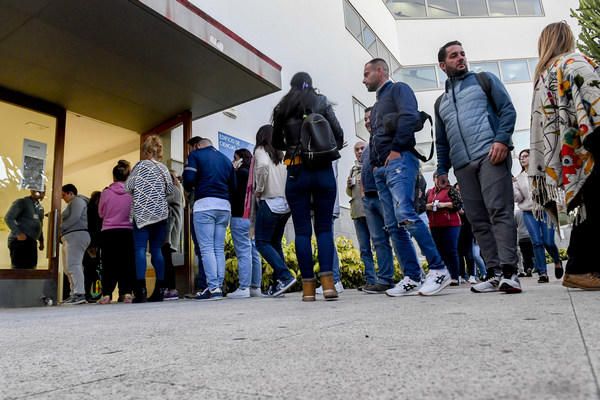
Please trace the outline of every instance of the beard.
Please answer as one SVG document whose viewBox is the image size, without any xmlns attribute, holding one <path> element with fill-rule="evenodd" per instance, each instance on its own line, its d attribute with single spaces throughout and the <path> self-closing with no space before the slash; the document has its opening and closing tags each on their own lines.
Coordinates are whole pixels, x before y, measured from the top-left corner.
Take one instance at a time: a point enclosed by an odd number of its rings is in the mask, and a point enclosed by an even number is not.
<svg viewBox="0 0 600 400">
<path fill-rule="evenodd" d="M 447 70 L 447 75 L 450 77 L 460 77 L 467 73 L 468 71 L 468 67 L 465 63 L 465 68 L 461 70 L 456 69 L 452 70 Z"/>
</svg>

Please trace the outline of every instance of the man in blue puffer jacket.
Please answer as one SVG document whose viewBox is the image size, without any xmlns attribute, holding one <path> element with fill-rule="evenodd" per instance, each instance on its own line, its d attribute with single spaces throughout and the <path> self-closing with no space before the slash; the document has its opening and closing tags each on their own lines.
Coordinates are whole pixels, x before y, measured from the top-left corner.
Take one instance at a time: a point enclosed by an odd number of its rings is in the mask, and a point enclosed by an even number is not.
<svg viewBox="0 0 600 400">
<path fill-rule="evenodd" d="M 481 76 L 468 71 L 466 56 L 460 42 L 454 41 L 444 45 L 438 52 L 439 67 L 448 75 L 445 91 L 436 104 L 436 139 L 438 166 L 437 173 L 443 180 L 452 165 L 461 189 L 465 211 L 488 267 L 488 279 L 470 289 L 476 293 L 502 291 L 508 293 L 518 293 L 522 291 L 517 276 L 516 229 L 514 219 L 514 205 L 511 174 L 512 161 L 509 154 L 512 147 L 511 137 L 514 129 L 516 113 L 506 89 L 495 75 L 487 73 Z M 487 82 L 487 89 L 481 82 Z"/>
</svg>

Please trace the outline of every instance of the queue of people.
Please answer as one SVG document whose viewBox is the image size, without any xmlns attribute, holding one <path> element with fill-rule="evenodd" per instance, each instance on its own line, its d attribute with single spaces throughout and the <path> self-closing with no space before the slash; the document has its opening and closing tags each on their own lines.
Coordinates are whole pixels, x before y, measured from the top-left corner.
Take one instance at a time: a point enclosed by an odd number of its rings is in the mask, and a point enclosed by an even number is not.
<svg viewBox="0 0 600 400">
<path fill-rule="evenodd" d="M 345 182 L 363 264 L 365 284 L 358 289 L 368 294 L 385 293 L 393 298 L 417 294 L 430 297 L 468 278 L 473 293 L 520 293 L 518 243 L 527 275 L 535 268 L 541 284 L 548 282 L 546 250 L 554 262 L 555 275 L 566 287 L 599 290 L 600 270 L 594 259 L 593 224 L 598 221 L 598 169 L 594 162 L 599 150 L 600 102 L 599 67 L 594 61 L 575 51 L 575 39 L 566 22 L 547 25 L 538 40 L 539 60 L 535 73 L 532 108 L 530 148 L 519 152 L 520 173 L 512 178 L 512 137 L 517 115 L 505 86 L 494 74 L 469 72 L 465 51 L 459 40 L 443 44 L 436 57 L 447 78 L 444 91 L 434 104 L 437 163 L 433 186 L 428 191 L 418 163 L 425 158 L 416 151 L 415 134 L 424 124 L 413 90 L 404 82 L 392 82 L 387 61 L 376 57 L 365 64 L 362 83 L 377 99 L 365 112 L 365 125 L 370 134 L 369 143 L 358 141 L 354 146 L 355 161 Z M 199 266 L 195 300 L 217 300 L 224 297 L 225 260 L 224 245 L 226 228 L 230 226 L 239 269 L 239 286 L 229 298 L 281 296 L 297 282 L 286 265 L 281 243 L 287 221 L 291 216 L 295 234 L 295 249 L 301 274 L 303 302 L 313 302 L 320 293 L 325 300 L 336 300 L 343 289 L 339 275 L 339 261 L 334 243 L 333 224 L 338 200 L 337 160 L 344 145 L 344 134 L 330 101 L 316 89 L 310 75 L 302 71 L 291 77 L 290 88 L 273 110 L 271 123 L 258 129 L 254 153 L 239 148 L 231 161 L 217 150 L 208 138 L 194 137 L 188 142 L 190 150 L 181 182 L 161 162 L 163 145 L 157 136 L 147 137 L 142 146 L 143 159 L 132 168 L 122 160 L 113 169 L 113 182 L 99 197 L 103 273 L 101 304 L 109 303 L 117 283 L 123 303 L 177 299 L 171 254 L 179 249 L 185 197 L 193 210 L 192 235 Z M 67 304 L 85 303 L 82 259 L 91 241 L 88 226 L 88 201 L 71 183 L 63 186 L 63 198 L 67 204 L 61 226 L 65 269 L 71 289 Z M 30 196 L 15 202 L 5 217 L 10 229 L 9 244 L 13 265 L 17 268 L 35 264 L 36 245 L 43 249 L 41 192 L 32 192 Z M 561 206 L 575 216 L 568 251 L 569 259 L 564 270 L 554 238 Z M 146 254 L 148 247 L 157 278 L 155 291 L 149 295 L 146 290 Z M 263 294 L 261 257 L 274 268 L 274 284 Z M 517 217 L 531 241 L 531 252 L 524 247 L 524 233 L 517 234 L 515 203 L 518 207 Z M 318 249 L 319 274 L 315 276 L 311 238 L 314 232 Z M 403 279 L 394 283 L 394 256 L 400 263 Z M 420 265 L 414 242 L 428 262 L 425 270 Z M 457 183 L 452 187 L 447 176 L 452 167 Z"/>
</svg>

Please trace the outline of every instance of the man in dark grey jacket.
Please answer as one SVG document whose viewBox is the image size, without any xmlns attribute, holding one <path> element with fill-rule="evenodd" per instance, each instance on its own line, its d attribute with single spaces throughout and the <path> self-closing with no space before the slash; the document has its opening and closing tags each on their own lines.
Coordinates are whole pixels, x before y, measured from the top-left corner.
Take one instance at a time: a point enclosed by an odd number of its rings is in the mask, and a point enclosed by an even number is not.
<svg viewBox="0 0 600 400">
<path fill-rule="evenodd" d="M 453 165 L 455 174 L 460 185 L 465 211 L 488 268 L 488 279 L 470 288 L 475 293 L 502 291 L 508 293 L 521 293 L 521 287 L 517 276 L 516 229 L 514 219 L 514 205 L 512 184 L 510 151 L 512 147 L 511 139 L 516 119 L 516 113 L 506 89 L 495 75 L 487 73 L 477 74 L 469 72 L 465 54 L 460 42 L 454 41 L 446 44 L 438 51 L 439 66 L 448 76 L 445 92 L 436 103 L 436 138 L 439 178 L 446 179 L 449 168 Z"/>
<path fill-rule="evenodd" d="M 63 304 L 75 305 L 86 303 L 85 290 L 85 285 L 82 261 L 91 240 L 88 230 L 87 211 L 88 199 L 78 194 L 77 188 L 72 184 L 67 184 L 62 187 L 62 199 L 67 203 L 67 207 L 62 212 L 61 236 L 63 255 L 63 265 L 70 284 L 70 297 L 63 302 Z"/>
<path fill-rule="evenodd" d="M 31 269 L 37 267 L 38 255 L 38 247 L 41 252 L 44 248 L 43 225 L 44 210 L 41 204 L 45 194 L 43 191 L 38 191 L 32 190 L 30 196 L 15 200 L 5 216 L 5 221 L 11 230 L 8 239 L 8 246 L 10 251 L 11 263 L 14 268 L 21 269 Z M 39 240 L 39 247 L 36 245 Z"/>
</svg>

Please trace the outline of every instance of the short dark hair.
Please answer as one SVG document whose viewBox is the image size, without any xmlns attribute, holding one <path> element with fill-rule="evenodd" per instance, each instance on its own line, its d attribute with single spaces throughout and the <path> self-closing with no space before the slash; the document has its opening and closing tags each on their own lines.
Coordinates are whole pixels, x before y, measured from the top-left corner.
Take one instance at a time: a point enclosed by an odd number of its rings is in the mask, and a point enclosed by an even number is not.
<svg viewBox="0 0 600 400">
<path fill-rule="evenodd" d="M 457 45 L 462 47 L 462 43 L 456 40 L 449 42 L 445 44 L 439 49 L 438 54 L 438 62 L 444 62 L 447 56 L 447 48 L 451 46 Z"/>
<path fill-rule="evenodd" d="M 366 107 L 364 111 L 364 113 L 370 112 L 371 111 L 373 107 L 371 106 L 367 107 Z"/>
<path fill-rule="evenodd" d="M 381 66 L 384 70 L 385 72 L 389 74 L 389 68 L 388 64 L 384 59 L 380 58 L 375 58 L 366 63 L 369 64 L 373 64 L 377 66 Z"/>
<path fill-rule="evenodd" d="M 204 138 L 199 136 L 195 136 L 191 138 L 186 143 L 190 146 L 194 146 L 200 143 Z"/>
<path fill-rule="evenodd" d="M 75 185 L 69 183 L 62 186 L 62 192 L 67 193 L 72 193 L 75 195 L 79 194 L 78 193 L 78 191 Z"/>
</svg>

